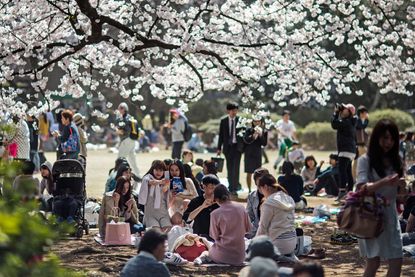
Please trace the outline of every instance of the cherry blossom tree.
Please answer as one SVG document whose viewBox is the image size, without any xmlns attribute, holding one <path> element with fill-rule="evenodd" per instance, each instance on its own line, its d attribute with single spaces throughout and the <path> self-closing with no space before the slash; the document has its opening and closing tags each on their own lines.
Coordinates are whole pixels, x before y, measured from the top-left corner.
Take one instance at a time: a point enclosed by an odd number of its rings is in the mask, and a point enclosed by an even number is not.
<svg viewBox="0 0 415 277">
<path fill-rule="evenodd" d="M 414 51 L 415 47 L 415 1 L 363 0 L 226 0 L 36 0 L 0 0 L 0 77 L 2 103 L 21 109 L 31 108 L 13 96 L 29 94 L 38 100 L 34 108 L 45 109 L 52 95 L 95 96 L 105 99 L 101 87 L 116 91 L 122 96 L 138 102 L 143 100 L 141 90 L 147 87 L 155 97 L 181 105 L 185 111 L 187 101 L 197 101 L 206 90 L 237 92 L 243 101 L 257 110 L 265 108 L 261 100 L 257 102 L 253 92 L 261 95 L 267 90 L 272 90 L 272 99 L 282 105 L 289 104 L 297 105 L 312 100 L 324 105 L 328 102 L 332 93 L 349 94 L 374 93 L 369 91 L 362 92 L 356 84 L 364 80 L 376 84 L 381 93 L 396 93 L 412 96 L 415 83 Z M 31 87 L 23 91 L 11 87 L 20 80 L 28 80 Z M 56 88 L 51 88 L 48 84 L 57 75 L 60 79 Z"/>
</svg>

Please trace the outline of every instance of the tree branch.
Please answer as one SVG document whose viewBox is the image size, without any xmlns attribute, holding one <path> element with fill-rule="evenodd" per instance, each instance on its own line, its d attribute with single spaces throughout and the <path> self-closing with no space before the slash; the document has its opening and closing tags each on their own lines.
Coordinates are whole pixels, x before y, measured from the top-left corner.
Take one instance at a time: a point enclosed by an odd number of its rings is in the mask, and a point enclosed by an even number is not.
<svg viewBox="0 0 415 277">
<path fill-rule="evenodd" d="M 201 88 L 202 93 L 204 90 L 204 83 L 203 78 L 194 65 L 181 54 L 179 55 L 184 62 L 193 70 L 199 79 Z"/>
</svg>

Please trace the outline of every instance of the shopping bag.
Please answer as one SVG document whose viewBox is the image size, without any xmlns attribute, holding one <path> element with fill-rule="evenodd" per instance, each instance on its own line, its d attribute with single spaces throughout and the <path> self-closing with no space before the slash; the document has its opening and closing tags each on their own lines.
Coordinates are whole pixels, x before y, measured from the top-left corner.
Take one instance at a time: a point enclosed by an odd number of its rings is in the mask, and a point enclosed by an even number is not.
<svg viewBox="0 0 415 277">
<path fill-rule="evenodd" d="M 121 222 L 116 223 L 112 221 L 106 224 L 105 240 L 105 244 L 108 245 L 131 245 L 131 236 L 130 225 L 129 223 Z"/>
<path fill-rule="evenodd" d="M 222 158 L 219 156 L 215 157 L 213 157 L 210 159 L 214 162 L 215 162 L 216 167 L 218 172 L 222 172 L 223 171 L 224 163 L 224 158 Z"/>
</svg>

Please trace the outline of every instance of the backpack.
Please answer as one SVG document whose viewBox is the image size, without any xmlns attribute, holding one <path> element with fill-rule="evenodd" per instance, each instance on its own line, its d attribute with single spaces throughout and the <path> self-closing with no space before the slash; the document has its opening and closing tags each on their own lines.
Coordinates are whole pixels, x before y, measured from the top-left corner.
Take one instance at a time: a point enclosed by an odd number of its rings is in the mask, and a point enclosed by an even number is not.
<svg viewBox="0 0 415 277">
<path fill-rule="evenodd" d="M 129 120 L 131 127 L 131 131 L 129 137 L 134 140 L 138 140 L 140 135 L 140 129 L 138 123 L 138 122 L 135 118 L 131 116 L 129 119 Z"/>
<path fill-rule="evenodd" d="M 62 152 L 66 153 L 71 152 L 79 152 L 79 138 L 77 132 L 72 131 L 72 127 L 70 127 L 70 135 L 67 141 L 61 143 L 61 146 Z"/>
<path fill-rule="evenodd" d="M 193 132 L 192 128 L 189 124 L 187 120 L 185 120 L 185 127 L 183 132 L 182 132 L 184 140 L 187 142 L 191 139 Z"/>
</svg>

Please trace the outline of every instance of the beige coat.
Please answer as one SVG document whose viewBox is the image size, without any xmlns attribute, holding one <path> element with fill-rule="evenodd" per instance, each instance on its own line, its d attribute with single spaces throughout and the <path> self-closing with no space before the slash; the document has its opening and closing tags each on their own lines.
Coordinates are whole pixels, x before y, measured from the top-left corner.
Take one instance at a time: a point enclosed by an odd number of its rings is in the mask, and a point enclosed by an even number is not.
<svg viewBox="0 0 415 277">
<path fill-rule="evenodd" d="M 114 201 L 112 196 L 113 196 L 114 191 L 111 191 L 106 193 L 105 192 L 104 196 L 100 210 L 98 222 L 99 232 L 101 236 L 101 238 L 105 239 L 105 231 L 107 220 L 108 215 L 111 215 L 112 210 L 114 207 Z M 136 202 L 132 196 L 130 197 L 134 200 L 133 203 L 131 213 L 130 222 L 135 224 L 139 223 L 138 216 L 138 210 Z"/>
</svg>

